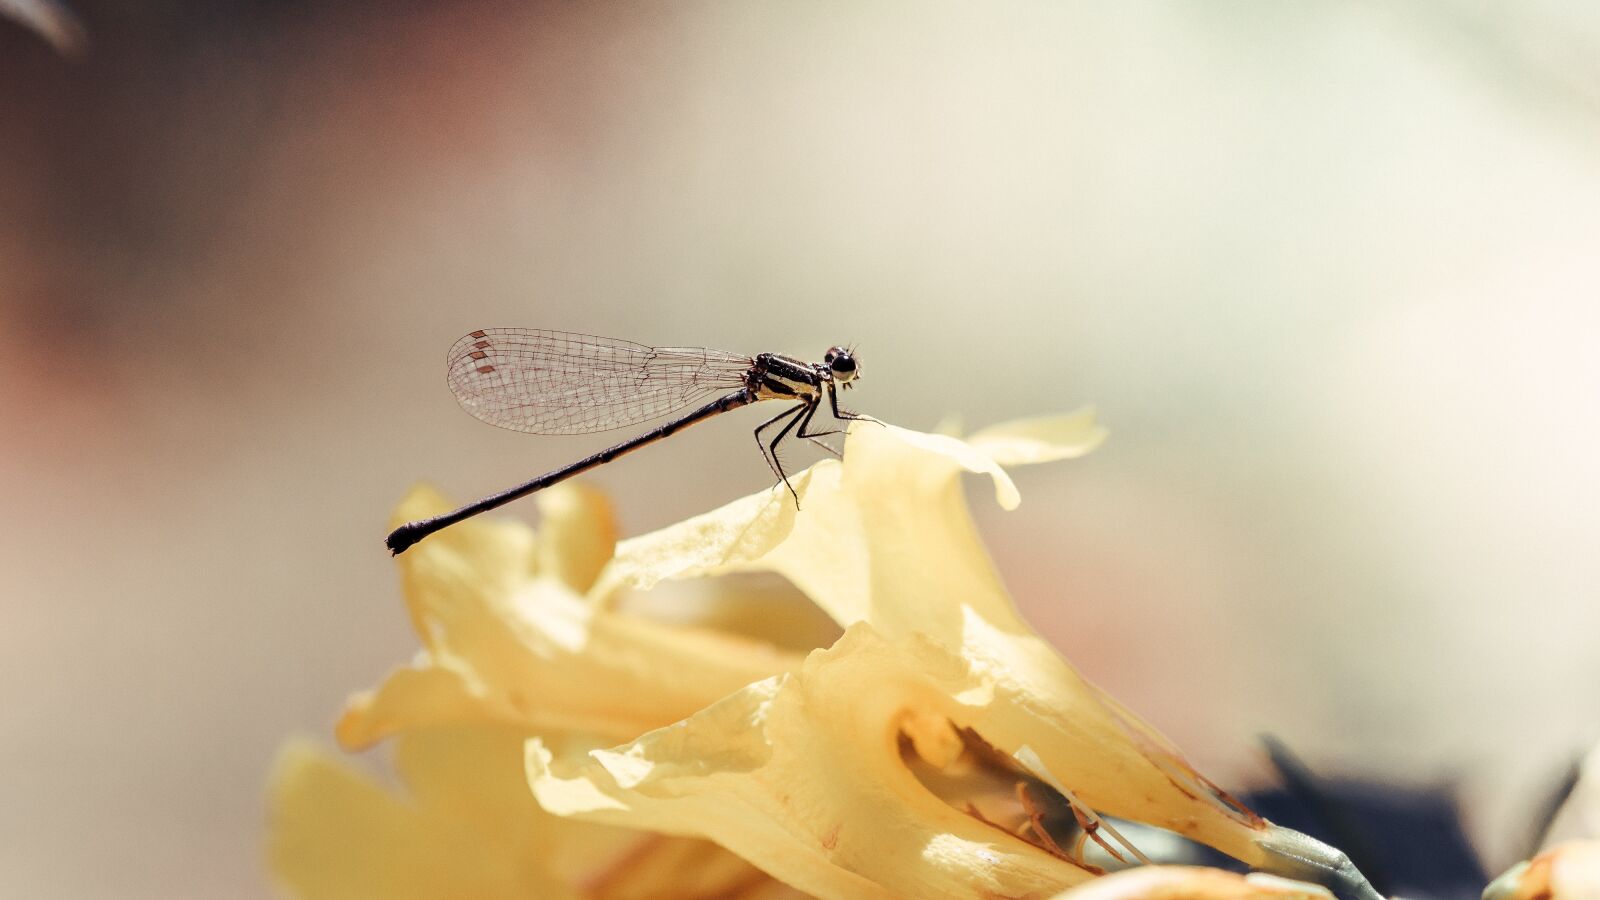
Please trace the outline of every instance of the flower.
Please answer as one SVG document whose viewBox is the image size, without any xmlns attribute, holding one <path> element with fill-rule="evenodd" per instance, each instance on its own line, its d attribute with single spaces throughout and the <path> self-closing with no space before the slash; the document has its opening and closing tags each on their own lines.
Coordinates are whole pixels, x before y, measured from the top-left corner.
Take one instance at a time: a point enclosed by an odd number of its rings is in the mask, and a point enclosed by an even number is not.
<svg viewBox="0 0 1600 900">
<path fill-rule="evenodd" d="M 429 731 L 495 727 L 523 739 L 526 782 L 507 789 L 547 835 L 568 824 L 710 840 L 786 884 L 818 896 L 1047 896 L 1100 875 L 1084 854 L 1089 840 L 1122 861 L 1143 857 L 1103 816 L 1135 820 L 1176 831 L 1263 869 L 1340 884 L 1360 896 L 1375 896 L 1337 851 L 1263 821 L 1195 771 L 1164 737 L 1083 678 L 1020 618 L 979 540 L 962 495 L 961 472 L 987 475 L 1002 508 L 1014 508 L 1021 498 L 1003 467 L 1077 457 L 1104 439 L 1091 411 L 988 428 L 964 440 L 871 423 L 851 429 L 844 461 L 822 461 L 792 479 L 802 513 L 782 490 L 764 491 L 660 531 L 616 544 L 609 508 L 593 491 L 565 486 L 542 494 L 540 534 L 504 522 L 468 522 L 447 530 L 400 558 L 407 601 L 425 650 L 413 666 L 395 672 L 375 693 L 354 697 L 336 732 L 349 749 L 400 735 L 402 747 Z M 624 601 L 672 581 L 694 584 L 746 573 L 774 573 L 788 580 L 844 630 L 839 639 L 802 657 L 750 637 L 653 620 L 625 611 Z M 448 509 L 438 496 L 419 490 L 396 513 L 403 520 Z M 1051 803 L 1066 811 L 1076 836 L 1063 848 L 1045 819 Z M 288 776 L 279 780 L 280 809 L 305 810 Z M 284 815 L 275 847 L 302 846 L 286 837 L 302 818 Z M 420 768 L 406 778 L 413 793 L 433 795 Z M 297 857 L 279 853 L 276 868 L 288 873 Z M 308 769 L 293 752 L 281 772 Z"/>
<path fill-rule="evenodd" d="M 523 743 L 534 734 L 587 746 L 636 735 L 684 716 L 738 687 L 798 661 L 757 641 L 592 609 L 581 595 L 613 552 L 615 525 L 610 506 L 598 492 L 566 484 L 540 496 L 544 527 L 537 536 L 517 523 L 477 520 L 442 533 L 402 559 L 405 598 L 423 648 L 414 664 L 394 671 L 378 690 L 353 696 L 335 730 L 341 744 L 355 751 L 392 737 L 403 791 L 392 791 L 305 741 L 286 745 L 273 772 L 269 855 L 272 871 L 298 896 L 314 900 L 355 897 L 686 897 L 758 891 L 764 896 L 786 896 L 763 872 L 711 843 L 573 822 L 547 814 L 532 801 L 523 772 Z M 436 492 L 418 488 L 395 511 L 399 520 L 431 514 L 449 506 Z"/>
</svg>

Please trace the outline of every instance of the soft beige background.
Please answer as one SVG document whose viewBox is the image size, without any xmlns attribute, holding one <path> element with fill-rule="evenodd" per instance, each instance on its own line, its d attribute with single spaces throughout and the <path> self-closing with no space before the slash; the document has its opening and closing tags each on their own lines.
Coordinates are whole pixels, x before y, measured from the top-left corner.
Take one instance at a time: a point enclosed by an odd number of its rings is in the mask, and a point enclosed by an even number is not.
<svg viewBox="0 0 1600 900">
<path fill-rule="evenodd" d="M 1089 460 L 1019 473 L 1025 504 L 1009 515 L 972 493 L 995 556 L 1031 617 L 1093 677 L 1145 713 L 1231 786 L 1260 777 L 1252 736 L 1270 729 L 1324 771 L 1459 782 L 1491 866 L 1521 841 L 1534 800 L 1600 719 L 1600 503 L 1600 64 L 1600 17 L 1588 3 L 744 3 L 488 5 L 79 3 L 95 48 L 76 65 L 0 20 L 0 882 L 9 896 L 270 897 L 259 859 L 262 784 L 277 743 L 292 732 L 325 735 L 344 697 L 414 651 L 381 538 L 388 507 L 419 477 L 467 499 L 601 447 L 606 438 L 530 438 L 485 427 L 458 411 L 443 383 L 443 351 L 473 327 L 517 324 L 814 357 L 833 341 L 858 342 L 866 367 L 856 406 L 914 428 L 956 413 L 971 425 L 1096 403 L 1114 438 Z M 746 413 L 698 428 L 597 474 L 635 533 L 767 486 Z"/>
</svg>

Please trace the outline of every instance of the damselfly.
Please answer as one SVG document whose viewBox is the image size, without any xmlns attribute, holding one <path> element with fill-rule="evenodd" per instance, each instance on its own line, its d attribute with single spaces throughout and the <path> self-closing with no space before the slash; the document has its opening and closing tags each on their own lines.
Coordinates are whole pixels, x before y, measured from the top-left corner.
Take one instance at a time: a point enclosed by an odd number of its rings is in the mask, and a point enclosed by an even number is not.
<svg viewBox="0 0 1600 900">
<path fill-rule="evenodd" d="M 448 383 L 460 404 L 475 417 L 499 427 L 535 434 L 570 435 L 608 431 L 662 417 L 714 397 L 711 401 L 650 431 L 450 513 L 405 524 L 388 534 L 386 544 L 395 555 L 440 529 L 538 491 L 723 412 L 764 400 L 788 400 L 794 404 L 753 431 L 764 458 L 799 506 L 799 499 L 778 457 L 778 444 L 792 433 L 836 452 L 817 439 L 840 431 L 808 431 L 825 395 L 834 418 L 843 421 L 867 419 L 838 407 L 838 388 L 850 388 L 861 373 L 853 352 L 839 345 L 828 350 L 820 364 L 771 353 L 751 357 L 704 348 L 652 347 L 615 339 L 545 330 L 506 328 L 474 331 L 455 343 L 448 355 Z M 776 435 L 768 442 L 762 433 L 782 423 Z"/>
</svg>

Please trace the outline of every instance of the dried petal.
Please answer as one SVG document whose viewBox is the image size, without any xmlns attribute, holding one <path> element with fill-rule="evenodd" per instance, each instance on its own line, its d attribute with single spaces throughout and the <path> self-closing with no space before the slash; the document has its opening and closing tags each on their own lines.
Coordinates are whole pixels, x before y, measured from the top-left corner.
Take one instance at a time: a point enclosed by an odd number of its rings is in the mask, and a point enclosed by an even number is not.
<svg viewBox="0 0 1600 900">
<path fill-rule="evenodd" d="M 1014 460 L 1059 458 L 1081 452 L 1101 439 L 1088 412 L 1061 419 L 1015 423 L 985 432 L 977 444 L 890 427 L 858 426 L 851 430 L 845 463 L 823 462 L 797 481 L 806 515 L 795 518 L 785 497 L 755 495 L 660 532 L 624 542 L 596 588 L 599 593 L 624 585 L 647 589 L 663 579 L 771 570 L 789 578 L 843 626 L 866 621 L 887 638 L 922 634 L 985 675 L 995 699 L 975 729 L 983 739 L 1009 753 L 1026 744 L 1088 805 L 1101 812 L 1170 828 L 1258 866 L 1269 860 L 1257 843 L 1265 831 L 1264 824 L 1201 777 L 1164 737 L 1086 681 L 1022 620 L 994 570 L 967 513 L 958 476 L 963 470 L 991 475 L 999 502 L 1006 506 L 1016 489 L 985 445 Z"/>
<path fill-rule="evenodd" d="M 982 719 L 992 698 L 986 677 L 940 646 L 916 634 L 888 642 L 867 623 L 853 625 L 832 649 L 814 652 L 797 671 L 754 684 L 684 721 L 614 749 L 558 755 L 540 740 L 529 742 L 528 776 L 539 803 L 551 812 L 674 834 L 708 836 L 786 883 L 820 896 L 903 897 L 1021 896 L 1059 889 L 1088 879 L 1091 873 L 945 803 L 920 783 L 902 760 L 899 739 L 908 725 L 924 729 L 937 719 L 960 727 Z"/>
</svg>

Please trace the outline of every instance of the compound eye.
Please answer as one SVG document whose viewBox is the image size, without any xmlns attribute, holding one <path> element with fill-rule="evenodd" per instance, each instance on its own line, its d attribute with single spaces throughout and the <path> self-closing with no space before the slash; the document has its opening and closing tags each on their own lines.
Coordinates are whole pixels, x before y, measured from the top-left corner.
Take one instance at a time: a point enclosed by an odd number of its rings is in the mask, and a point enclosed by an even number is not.
<svg viewBox="0 0 1600 900">
<path fill-rule="evenodd" d="M 857 365 L 852 355 L 845 348 L 834 347 L 826 354 L 825 359 L 835 379 L 840 382 L 848 382 L 857 376 Z"/>
</svg>

